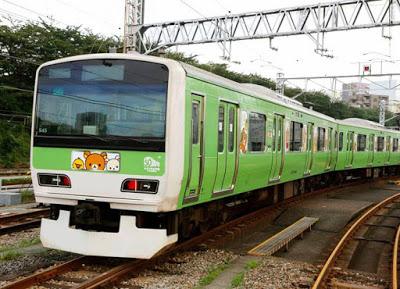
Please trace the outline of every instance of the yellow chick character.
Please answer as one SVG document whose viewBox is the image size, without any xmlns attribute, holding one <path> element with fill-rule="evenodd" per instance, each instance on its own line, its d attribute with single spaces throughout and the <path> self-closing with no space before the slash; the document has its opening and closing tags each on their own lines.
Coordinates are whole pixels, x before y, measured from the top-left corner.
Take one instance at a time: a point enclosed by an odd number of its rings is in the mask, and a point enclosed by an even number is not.
<svg viewBox="0 0 400 289">
<path fill-rule="evenodd" d="M 78 157 L 78 158 L 73 161 L 72 168 L 77 170 L 81 170 L 85 169 L 84 165 L 84 161 Z"/>
</svg>

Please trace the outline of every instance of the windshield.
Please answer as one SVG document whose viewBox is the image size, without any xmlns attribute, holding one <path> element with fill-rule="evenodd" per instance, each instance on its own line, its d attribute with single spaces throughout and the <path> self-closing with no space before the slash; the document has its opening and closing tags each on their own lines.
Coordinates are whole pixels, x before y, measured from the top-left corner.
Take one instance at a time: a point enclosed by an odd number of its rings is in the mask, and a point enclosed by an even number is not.
<svg viewBox="0 0 400 289">
<path fill-rule="evenodd" d="M 36 112 L 35 139 L 36 145 L 67 146 L 86 145 L 90 147 L 109 148 L 118 148 L 122 146 L 127 148 L 150 147 L 155 144 L 158 150 L 163 150 L 159 145 L 165 143 L 165 129 L 168 71 L 164 65 L 140 61 L 100 59 L 102 60 L 92 60 L 78 61 L 45 67 L 39 71 Z M 82 144 L 82 137 L 86 142 Z"/>
</svg>

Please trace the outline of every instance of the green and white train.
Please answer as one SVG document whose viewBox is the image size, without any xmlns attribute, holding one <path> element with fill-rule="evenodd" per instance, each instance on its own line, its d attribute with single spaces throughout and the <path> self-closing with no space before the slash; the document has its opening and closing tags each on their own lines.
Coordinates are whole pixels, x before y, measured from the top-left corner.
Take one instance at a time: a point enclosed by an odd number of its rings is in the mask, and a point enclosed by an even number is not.
<svg viewBox="0 0 400 289">
<path fill-rule="evenodd" d="M 38 202 L 51 204 L 51 216 L 42 220 L 41 239 L 45 247 L 89 255 L 143 258 L 149 258 L 170 244 L 221 223 L 243 211 L 274 203 L 301 193 L 354 177 L 373 177 L 397 172 L 400 159 L 398 148 L 400 133 L 386 129 L 378 124 L 359 119 L 337 120 L 305 108 L 296 101 L 259 86 L 251 84 L 241 84 L 173 60 L 135 54 L 99 54 L 71 57 L 45 63 L 38 69 L 34 99 L 31 158 L 31 169 L 35 195 Z"/>
</svg>

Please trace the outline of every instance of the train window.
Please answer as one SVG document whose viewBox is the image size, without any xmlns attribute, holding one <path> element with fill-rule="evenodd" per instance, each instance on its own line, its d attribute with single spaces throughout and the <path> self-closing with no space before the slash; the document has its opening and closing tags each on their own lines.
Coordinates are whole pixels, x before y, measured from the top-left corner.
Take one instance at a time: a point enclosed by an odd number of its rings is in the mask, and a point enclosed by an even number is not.
<svg viewBox="0 0 400 289">
<path fill-rule="evenodd" d="M 291 120 L 290 127 L 290 151 L 301 151 L 302 147 L 302 137 L 303 125 L 304 124 L 292 121 Z"/>
<path fill-rule="evenodd" d="M 384 137 L 378 137 L 377 140 L 377 151 L 383 151 L 384 149 Z"/>
<path fill-rule="evenodd" d="M 234 128 L 235 116 L 235 112 L 234 108 L 231 107 L 229 110 L 229 124 L 228 141 L 228 146 L 229 152 L 233 152 L 234 150 Z"/>
<path fill-rule="evenodd" d="M 224 119 L 225 111 L 223 106 L 220 106 L 219 109 L 218 128 L 218 152 L 223 152 L 224 150 Z"/>
<path fill-rule="evenodd" d="M 338 146 L 338 133 L 339 132 L 335 131 L 334 138 L 334 149 L 336 150 Z"/>
<path fill-rule="evenodd" d="M 317 146 L 317 150 L 320 151 L 324 151 L 325 147 L 325 137 L 326 129 L 324 128 L 318 127 L 318 133 Z"/>
<path fill-rule="evenodd" d="M 339 135 L 339 151 L 342 151 L 343 149 L 343 132 L 340 132 Z"/>
<path fill-rule="evenodd" d="M 199 103 L 197 102 L 193 102 L 192 107 L 192 143 L 194 144 L 198 144 L 199 140 Z"/>
<path fill-rule="evenodd" d="M 357 151 L 365 151 L 366 147 L 366 135 L 358 134 L 357 137 Z"/>
<path fill-rule="evenodd" d="M 393 145 L 392 150 L 393 152 L 397 152 L 398 150 L 399 139 L 398 138 L 394 138 L 393 141 Z"/>
<path fill-rule="evenodd" d="M 249 151 L 264 151 L 265 147 L 266 125 L 266 116 L 262 114 L 254 113 L 250 113 L 249 122 Z"/>
</svg>

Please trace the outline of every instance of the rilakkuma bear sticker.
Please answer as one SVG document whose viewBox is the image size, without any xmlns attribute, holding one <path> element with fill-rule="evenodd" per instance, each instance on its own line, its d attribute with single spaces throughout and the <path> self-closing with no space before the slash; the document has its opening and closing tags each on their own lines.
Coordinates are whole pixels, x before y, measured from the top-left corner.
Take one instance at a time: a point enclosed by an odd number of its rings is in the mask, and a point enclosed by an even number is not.
<svg viewBox="0 0 400 289">
<path fill-rule="evenodd" d="M 99 171 L 103 171 L 118 172 L 120 169 L 120 157 L 119 153 L 113 153 L 101 151 L 72 151 L 71 156 L 71 166 L 73 170 Z"/>
<path fill-rule="evenodd" d="M 241 133 L 240 137 L 240 141 L 239 148 L 241 153 L 245 153 L 247 152 L 248 138 L 248 129 L 249 125 L 248 120 L 248 115 L 246 111 L 242 111 L 241 116 L 241 120 L 240 133 Z"/>
</svg>

